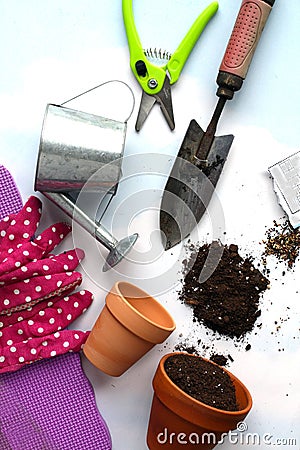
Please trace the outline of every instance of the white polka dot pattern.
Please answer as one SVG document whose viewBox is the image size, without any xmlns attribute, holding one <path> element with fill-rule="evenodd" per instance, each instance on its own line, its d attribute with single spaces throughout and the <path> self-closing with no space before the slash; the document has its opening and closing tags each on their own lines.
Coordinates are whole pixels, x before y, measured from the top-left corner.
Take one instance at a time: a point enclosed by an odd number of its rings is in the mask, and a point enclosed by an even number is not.
<svg viewBox="0 0 300 450">
<path fill-rule="evenodd" d="M 82 291 L 71 294 L 74 289 L 81 284 L 82 278 L 81 274 L 75 270 L 84 253 L 80 250 L 75 249 L 56 255 L 50 253 L 64 238 L 70 232 L 70 227 L 62 222 L 52 225 L 37 237 L 34 237 L 41 215 L 41 201 L 35 197 L 31 197 L 19 213 L 4 219 L 0 223 L 0 373 L 14 371 L 26 364 L 70 351 L 79 351 L 88 336 L 89 332 L 64 329 L 88 308 L 93 299 L 92 294 L 87 291 Z"/>
</svg>

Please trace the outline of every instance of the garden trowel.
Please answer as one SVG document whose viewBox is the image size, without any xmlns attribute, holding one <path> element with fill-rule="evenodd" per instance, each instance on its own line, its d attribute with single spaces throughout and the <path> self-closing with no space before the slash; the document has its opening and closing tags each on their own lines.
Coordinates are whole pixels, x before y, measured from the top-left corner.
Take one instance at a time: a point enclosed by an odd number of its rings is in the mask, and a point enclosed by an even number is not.
<svg viewBox="0 0 300 450">
<path fill-rule="evenodd" d="M 217 125 L 226 101 L 232 99 L 236 91 L 240 90 L 245 79 L 254 53 L 275 0 L 243 0 L 228 44 L 220 67 L 217 79 L 218 89 L 216 93 L 219 99 L 211 120 L 205 133 L 195 120 L 191 121 L 174 164 L 163 194 L 160 211 L 160 228 L 164 236 L 166 250 L 172 247 L 188 236 L 200 220 L 206 210 L 220 176 L 231 146 L 234 135 L 215 137 Z"/>
</svg>

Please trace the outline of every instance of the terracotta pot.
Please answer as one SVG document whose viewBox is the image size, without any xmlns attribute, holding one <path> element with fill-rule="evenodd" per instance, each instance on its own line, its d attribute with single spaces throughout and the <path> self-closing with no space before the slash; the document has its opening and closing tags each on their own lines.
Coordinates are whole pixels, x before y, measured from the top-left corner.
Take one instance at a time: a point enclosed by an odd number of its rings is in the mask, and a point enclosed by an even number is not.
<svg viewBox="0 0 300 450">
<path fill-rule="evenodd" d="M 147 439 L 147 443 L 150 450 L 165 449 L 194 449 L 199 448 L 208 450 L 214 448 L 222 438 L 223 433 L 236 429 L 238 423 L 244 419 L 249 412 L 252 406 L 252 399 L 250 393 L 242 383 L 232 374 L 221 367 L 229 375 L 235 386 L 237 402 L 241 410 L 236 411 L 227 411 L 218 409 L 207 405 L 193 398 L 187 394 L 172 382 L 165 371 L 164 364 L 167 358 L 176 354 L 185 354 L 190 357 L 199 357 L 182 352 L 166 354 L 161 360 L 153 379 L 154 394 L 148 427 Z M 209 363 L 217 365 L 210 361 Z"/>
<path fill-rule="evenodd" d="M 97 320 L 82 350 L 86 356 L 97 368 L 106 373 L 113 376 L 120 376 L 155 345 L 164 342 L 176 327 L 173 319 L 160 303 L 148 294 L 136 286 L 126 282 L 117 282 L 106 296 L 106 303 Z"/>
</svg>

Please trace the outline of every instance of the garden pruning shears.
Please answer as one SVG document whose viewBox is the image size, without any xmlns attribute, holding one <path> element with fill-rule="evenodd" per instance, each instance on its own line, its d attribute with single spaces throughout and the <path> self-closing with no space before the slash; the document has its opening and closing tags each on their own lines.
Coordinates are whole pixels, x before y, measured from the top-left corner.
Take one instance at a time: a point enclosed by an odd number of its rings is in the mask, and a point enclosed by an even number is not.
<svg viewBox="0 0 300 450">
<path fill-rule="evenodd" d="M 205 27 L 209 21 L 214 15 L 218 9 L 218 2 L 214 1 L 200 14 L 189 30 L 177 49 L 165 65 L 158 66 L 150 62 L 146 56 L 141 44 L 135 25 L 133 15 L 132 0 L 122 0 L 123 17 L 127 36 L 130 54 L 130 65 L 133 72 L 143 90 L 141 101 L 135 128 L 139 131 L 147 118 L 152 108 L 156 102 L 160 105 L 161 110 L 171 130 L 175 127 L 170 86 L 176 82 L 193 48 Z"/>
</svg>

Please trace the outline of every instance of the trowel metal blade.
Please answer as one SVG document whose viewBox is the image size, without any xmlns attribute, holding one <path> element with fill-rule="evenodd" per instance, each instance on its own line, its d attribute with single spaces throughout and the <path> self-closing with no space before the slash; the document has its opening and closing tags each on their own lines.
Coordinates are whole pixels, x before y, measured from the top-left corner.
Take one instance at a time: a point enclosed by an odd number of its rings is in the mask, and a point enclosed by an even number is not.
<svg viewBox="0 0 300 450">
<path fill-rule="evenodd" d="M 171 248 L 188 236 L 200 220 L 207 208 L 210 201 L 228 155 L 234 136 L 232 135 L 215 137 L 209 152 L 207 159 L 207 167 L 201 169 L 196 164 L 195 156 L 201 141 L 204 134 L 203 130 L 194 119 L 190 123 L 166 185 L 163 195 L 160 210 L 160 227 L 166 250 Z"/>
</svg>

